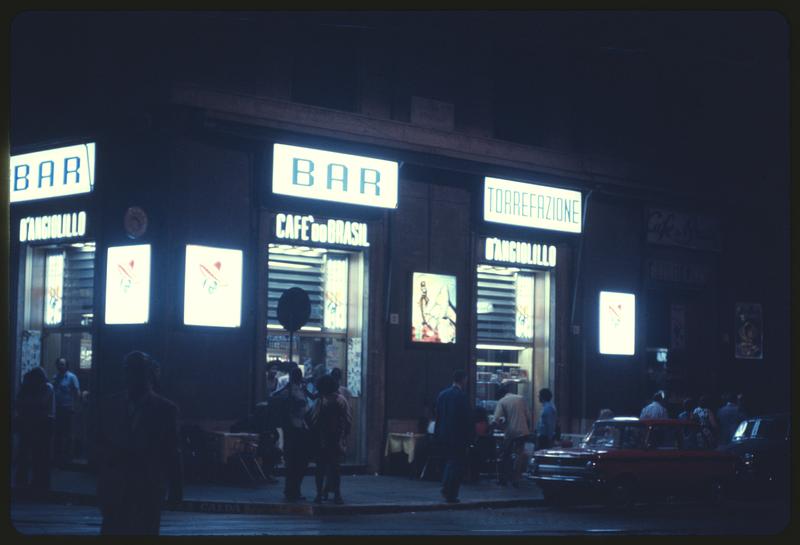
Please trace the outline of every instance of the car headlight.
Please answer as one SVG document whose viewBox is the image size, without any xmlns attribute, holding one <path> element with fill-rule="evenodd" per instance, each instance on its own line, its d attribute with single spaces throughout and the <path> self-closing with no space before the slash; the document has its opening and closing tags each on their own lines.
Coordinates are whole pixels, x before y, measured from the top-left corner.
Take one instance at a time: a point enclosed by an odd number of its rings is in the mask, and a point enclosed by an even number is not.
<svg viewBox="0 0 800 545">
<path fill-rule="evenodd" d="M 755 457 L 754 453 L 750 452 L 746 452 L 743 456 L 743 460 L 745 465 L 748 466 L 752 465 L 754 463 Z"/>
<path fill-rule="evenodd" d="M 585 468 L 590 471 L 596 470 L 597 466 L 597 462 L 593 460 L 591 460 L 586 463 Z"/>
</svg>

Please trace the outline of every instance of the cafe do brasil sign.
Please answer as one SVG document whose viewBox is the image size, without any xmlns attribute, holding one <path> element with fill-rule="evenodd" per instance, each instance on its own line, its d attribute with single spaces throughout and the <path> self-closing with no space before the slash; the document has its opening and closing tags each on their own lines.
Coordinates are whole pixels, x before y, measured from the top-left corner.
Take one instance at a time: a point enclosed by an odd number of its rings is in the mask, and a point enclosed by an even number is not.
<svg viewBox="0 0 800 545">
<path fill-rule="evenodd" d="M 398 195 L 398 162 L 275 143 L 273 151 L 272 189 L 274 193 L 304 198 L 383 208 L 396 208 Z"/>
<path fill-rule="evenodd" d="M 67 196 L 91 192 L 94 184 L 95 150 L 95 143 L 77 145 L 19 155 L 10 157 L 9 192 L 11 203 Z"/>
</svg>

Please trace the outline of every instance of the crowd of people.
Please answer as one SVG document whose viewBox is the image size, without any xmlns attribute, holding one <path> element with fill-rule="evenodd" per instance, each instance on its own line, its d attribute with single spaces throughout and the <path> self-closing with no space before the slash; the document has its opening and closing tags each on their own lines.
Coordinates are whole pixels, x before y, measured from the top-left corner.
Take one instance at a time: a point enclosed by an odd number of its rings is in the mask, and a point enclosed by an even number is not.
<svg viewBox="0 0 800 545">
<path fill-rule="evenodd" d="M 743 405 L 743 394 L 723 393 L 722 398 L 722 404 L 716 412 L 711 407 L 711 397 L 706 394 L 700 395 L 696 401 L 692 398 L 685 398 L 682 403 L 682 410 L 676 415 L 678 419 L 697 422 L 710 445 L 719 446 L 730 443 L 741 421 L 747 418 Z M 639 418 L 644 419 L 662 419 L 671 418 L 663 392 L 659 391 L 654 394 L 651 402 L 642 409 Z"/>
</svg>

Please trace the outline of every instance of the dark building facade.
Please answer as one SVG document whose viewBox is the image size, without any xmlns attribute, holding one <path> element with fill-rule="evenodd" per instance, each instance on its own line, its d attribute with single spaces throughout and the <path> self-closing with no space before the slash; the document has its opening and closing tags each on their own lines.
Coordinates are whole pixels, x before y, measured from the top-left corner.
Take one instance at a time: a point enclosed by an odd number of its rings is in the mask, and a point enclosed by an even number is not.
<svg viewBox="0 0 800 545">
<path fill-rule="evenodd" d="M 491 408 L 496 387 L 503 382 L 527 397 L 538 415 L 537 390 L 552 389 L 564 433 L 583 433 L 601 408 L 635 416 L 655 390 L 664 389 L 673 405 L 688 395 L 734 389 L 755 398 L 768 397 L 744 367 L 755 362 L 773 366 L 779 376 L 785 336 L 765 319 L 776 306 L 739 305 L 743 321 L 734 323 L 738 278 L 730 265 L 729 216 L 707 192 L 666 191 L 662 172 L 642 163 L 579 150 L 573 124 L 552 119 L 518 137 L 506 111 L 523 98 L 497 100 L 488 38 L 469 39 L 469 25 L 459 27 L 441 44 L 444 19 L 431 19 L 417 44 L 392 39 L 413 23 L 375 16 L 359 31 L 324 18 L 259 15 L 252 21 L 196 16 L 192 28 L 237 37 L 216 51 L 205 42 L 193 56 L 176 44 L 169 59 L 153 60 L 146 45 L 135 53 L 149 59 L 149 80 L 120 91 L 118 104 L 82 104 L 83 120 L 65 111 L 62 121 L 12 134 L 12 156 L 93 143 L 92 191 L 11 203 L 11 383 L 17 385 L 26 366 L 39 362 L 50 370 L 56 355 L 68 354 L 88 391 L 83 436 L 90 438 L 94 399 L 122 387 L 121 357 L 131 349 L 147 350 L 162 362 L 161 389 L 180 406 L 183 422 L 223 430 L 267 396 L 266 362 L 289 357 L 289 336 L 276 319 L 277 298 L 288 287 L 301 286 L 311 295 L 311 319 L 294 337 L 293 358 L 310 378 L 322 370 L 340 368 L 352 393 L 356 420 L 348 462 L 378 470 L 388 432 L 412 430 L 456 369 L 468 370 L 473 403 Z M 63 229 L 36 236 L 36 218 L 70 215 L 70 231 Z M 149 262 L 146 287 L 124 266 Z M 296 44 L 286 37 L 311 25 L 315 38 Z M 11 194 L 23 183 L 12 159 Z M 757 345 L 772 336 L 777 348 L 759 354 Z M 570 109 L 551 96 L 545 104 L 563 114 Z M 17 127 L 30 118 L 21 99 Z M 759 303 L 765 295 L 749 292 L 744 303 Z M 73 228 L 82 212 L 86 229 Z M 733 354 L 736 342 L 750 351 Z M 531 225 L 534 216 L 550 220 Z"/>
</svg>

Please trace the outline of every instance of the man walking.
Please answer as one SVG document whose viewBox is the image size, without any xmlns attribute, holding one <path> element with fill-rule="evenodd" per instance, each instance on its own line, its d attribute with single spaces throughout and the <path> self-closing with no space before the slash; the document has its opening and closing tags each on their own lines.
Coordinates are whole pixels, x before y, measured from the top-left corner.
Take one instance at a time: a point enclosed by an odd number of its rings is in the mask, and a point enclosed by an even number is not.
<svg viewBox="0 0 800 545">
<path fill-rule="evenodd" d="M 126 391 L 102 400 L 98 441 L 99 467 L 97 494 L 102 516 L 101 534 L 132 535 L 159 535 L 160 519 L 163 500 L 168 491 L 170 501 L 180 501 L 182 497 L 182 476 L 177 421 L 178 410 L 176 405 L 153 391 L 157 363 L 146 353 L 135 351 L 126 355 L 123 360 L 126 382 Z"/>
<path fill-rule="evenodd" d="M 54 457 L 57 466 L 64 467 L 71 459 L 72 431 L 72 422 L 80 392 L 79 381 L 75 374 L 68 370 L 68 360 L 60 356 L 56 361 L 57 374 L 52 379 L 55 397 Z"/>
<path fill-rule="evenodd" d="M 443 480 L 441 492 L 447 503 L 459 503 L 458 494 L 466 462 L 467 450 L 474 431 L 469 404 L 465 390 L 467 379 L 466 373 L 462 370 L 456 370 L 453 374 L 451 386 L 443 390 L 438 394 L 435 407 L 436 417 L 434 440 L 446 459 L 443 475 Z"/>
<path fill-rule="evenodd" d="M 652 402 L 643 408 L 640 414 L 640 419 L 665 419 L 669 418 L 667 409 L 663 405 L 664 400 L 663 395 L 660 391 L 653 394 Z"/>
<path fill-rule="evenodd" d="M 719 445 L 724 445 L 730 443 L 733 436 L 739 424 L 743 418 L 739 406 L 733 401 L 736 399 L 734 395 L 727 393 L 722 396 L 724 404 L 717 412 L 717 421 L 719 425 Z"/>
<path fill-rule="evenodd" d="M 497 484 L 504 485 L 509 482 L 516 487 L 521 478 L 525 466 L 524 449 L 524 440 L 526 436 L 530 435 L 531 417 L 527 402 L 524 397 L 509 392 L 506 386 L 500 386 L 497 390 L 496 396 L 498 400 L 494 415 L 494 420 L 504 431 L 504 439 L 501 456 L 501 472 Z M 512 464 L 512 457 L 516 453 L 516 463 Z"/>
</svg>

